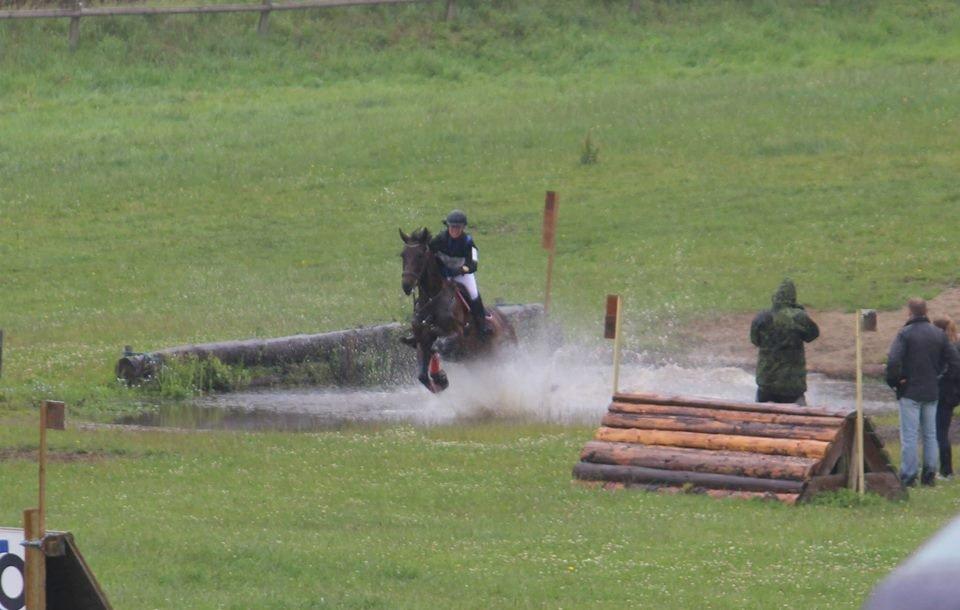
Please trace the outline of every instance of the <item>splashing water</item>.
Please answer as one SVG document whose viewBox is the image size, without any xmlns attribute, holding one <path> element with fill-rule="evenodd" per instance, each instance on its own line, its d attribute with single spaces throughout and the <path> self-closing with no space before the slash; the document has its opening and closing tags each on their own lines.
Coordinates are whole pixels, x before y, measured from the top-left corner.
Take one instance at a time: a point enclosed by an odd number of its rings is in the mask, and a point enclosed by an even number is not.
<svg viewBox="0 0 960 610">
<path fill-rule="evenodd" d="M 291 389 L 248 392 L 202 397 L 192 403 L 167 406 L 125 420 L 121 423 L 203 428 L 306 430 L 330 429 L 349 425 L 409 423 L 428 426 L 493 420 L 536 421 L 562 424 L 597 424 L 608 406 L 612 390 L 612 371 L 609 347 L 578 344 L 552 351 L 545 348 L 521 348 L 495 363 L 444 363 L 451 381 L 450 389 L 434 396 L 419 384 L 369 390 Z M 644 361 L 643 354 L 626 353 L 620 376 L 620 390 L 692 395 L 745 401 L 753 400 L 756 388 L 752 372 L 726 365 L 689 367 L 674 363 L 655 365 Z M 855 384 L 813 374 L 808 377 L 807 403 L 853 408 Z M 896 408 L 892 393 L 875 380 L 867 380 L 864 390 L 865 411 L 873 413 Z"/>
</svg>

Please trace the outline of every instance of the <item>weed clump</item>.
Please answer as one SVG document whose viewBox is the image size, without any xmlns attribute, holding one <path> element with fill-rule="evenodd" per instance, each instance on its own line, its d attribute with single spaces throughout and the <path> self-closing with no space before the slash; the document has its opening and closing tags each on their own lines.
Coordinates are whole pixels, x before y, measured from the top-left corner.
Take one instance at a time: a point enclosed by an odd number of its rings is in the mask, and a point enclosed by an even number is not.
<svg viewBox="0 0 960 610">
<path fill-rule="evenodd" d="M 158 394 L 166 398 L 183 398 L 198 394 L 213 392 L 228 392 L 249 384 L 249 373 L 243 368 L 229 366 L 215 357 L 201 359 L 194 354 L 182 358 L 164 362 L 156 376 L 143 386 L 145 390 Z"/>
<path fill-rule="evenodd" d="M 588 130 L 581 146 L 580 165 L 592 165 L 598 163 L 599 147 L 593 140 L 592 134 L 592 130 Z"/>
</svg>

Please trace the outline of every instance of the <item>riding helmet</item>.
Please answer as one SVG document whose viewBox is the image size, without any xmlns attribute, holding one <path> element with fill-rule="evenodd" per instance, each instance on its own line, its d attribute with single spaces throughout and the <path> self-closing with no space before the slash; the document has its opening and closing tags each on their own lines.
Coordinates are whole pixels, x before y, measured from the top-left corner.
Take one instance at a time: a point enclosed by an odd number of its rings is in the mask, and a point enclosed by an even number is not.
<svg viewBox="0 0 960 610">
<path fill-rule="evenodd" d="M 465 226 L 467 225 L 467 216 L 463 211 L 456 209 L 449 213 L 443 223 L 446 226 L 456 225 Z"/>
</svg>

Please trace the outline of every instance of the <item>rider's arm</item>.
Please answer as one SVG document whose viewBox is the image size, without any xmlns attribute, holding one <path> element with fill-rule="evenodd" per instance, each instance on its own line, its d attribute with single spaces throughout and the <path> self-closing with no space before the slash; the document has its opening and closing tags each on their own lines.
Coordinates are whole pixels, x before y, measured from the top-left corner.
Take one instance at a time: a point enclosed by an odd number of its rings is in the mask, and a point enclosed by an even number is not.
<svg viewBox="0 0 960 610">
<path fill-rule="evenodd" d="M 477 248 L 471 236 L 467 236 L 467 252 L 465 253 L 464 268 L 467 270 L 463 273 L 474 273 L 477 271 L 478 263 L 478 253 Z"/>
</svg>

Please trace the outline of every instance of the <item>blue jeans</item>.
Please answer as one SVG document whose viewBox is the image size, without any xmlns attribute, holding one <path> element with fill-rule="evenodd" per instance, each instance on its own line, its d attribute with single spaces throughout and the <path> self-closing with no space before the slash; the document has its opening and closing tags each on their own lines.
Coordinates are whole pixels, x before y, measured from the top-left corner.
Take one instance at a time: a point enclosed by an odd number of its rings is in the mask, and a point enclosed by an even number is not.
<svg viewBox="0 0 960 610">
<path fill-rule="evenodd" d="M 900 422 L 901 460 L 900 473 L 903 481 L 918 476 L 918 442 L 921 432 L 923 439 L 923 457 L 924 471 L 934 473 L 938 470 L 939 454 L 936 433 L 936 421 L 937 401 L 920 402 L 904 397 L 899 399 Z"/>
</svg>

